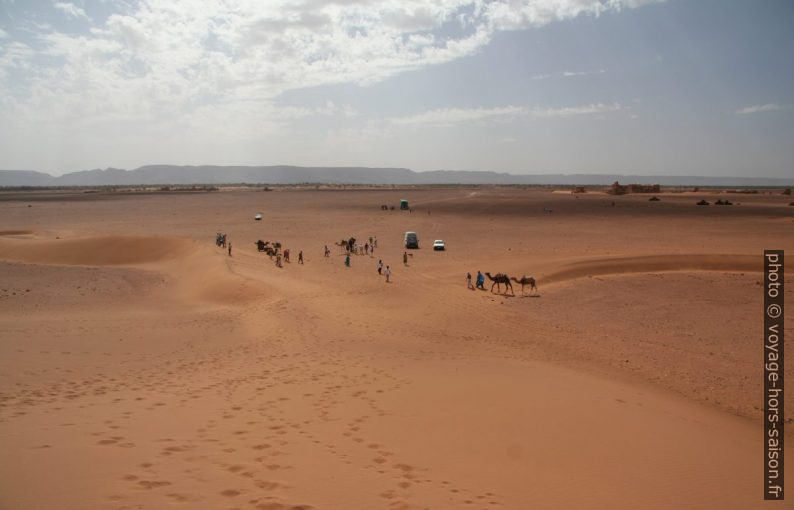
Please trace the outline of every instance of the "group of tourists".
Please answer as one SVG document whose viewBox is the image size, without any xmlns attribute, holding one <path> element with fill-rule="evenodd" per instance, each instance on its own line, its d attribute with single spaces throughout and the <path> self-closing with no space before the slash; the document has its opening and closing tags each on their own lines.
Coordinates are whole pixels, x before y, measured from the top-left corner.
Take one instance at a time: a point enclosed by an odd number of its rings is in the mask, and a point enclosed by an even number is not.
<svg viewBox="0 0 794 510">
<path fill-rule="evenodd" d="M 377 237 L 369 237 L 363 246 L 356 242 L 355 243 L 355 238 L 351 238 L 346 242 L 343 241 L 343 247 L 347 254 L 364 255 L 374 256 L 374 252 L 377 245 Z"/>
<path fill-rule="evenodd" d="M 283 266 L 282 259 L 284 263 L 285 262 L 290 263 L 290 248 L 284 248 L 283 252 L 277 251 L 275 255 L 275 263 L 276 267 L 282 268 Z M 303 250 L 299 250 L 298 257 L 298 264 L 304 264 Z"/>
<path fill-rule="evenodd" d="M 384 270 L 384 266 L 382 260 L 379 259 L 377 265 L 377 271 L 379 275 L 385 275 L 386 281 L 388 283 L 390 283 L 391 271 L 390 266 L 386 265 Z"/>
</svg>

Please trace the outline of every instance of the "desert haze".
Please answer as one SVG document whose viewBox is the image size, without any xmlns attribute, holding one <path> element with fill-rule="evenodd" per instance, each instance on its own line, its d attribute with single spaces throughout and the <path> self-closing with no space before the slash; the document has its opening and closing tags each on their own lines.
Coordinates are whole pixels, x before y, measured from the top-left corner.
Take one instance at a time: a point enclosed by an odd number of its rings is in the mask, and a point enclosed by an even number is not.
<svg viewBox="0 0 794 510">
<path fill-rule="evenodd" d="M 654 203 L 645 195 L 570 194 L 543 189 L 460 187 L 447 189 L 222 191 L 211 193 L 159 193 L 3 192 L 0 201 L 0 509 L 424 509 L 750 509 L 776 506 L 763 500 L 762 427 L 762 250 L 794 250 L 794 208 L 780 190 L 760 194 L 662 193 Z M 466 288 L 467 272 L 535 276 L 537 294 L 512 281 L 513 291 Z M 258 239 L 281 243 L 292 257 L 280 268 L 254 245 Z M 352 236 L 362 245 L 377 237 L 374 254 L 346 254 L 339 242 Z M 403 234 L 415 230 L 421 246 L 403 261 Z M 391 283 L 376 271 L 378 259 L 391 268 Z M 232 250 L 214 244 L 218 232 L 226 233 Z M 784 404 L 794 410 L 794 390 L 789 383 Z M 733 206 L 694 205 L 728 198 Z M 434 239 L 446 241 L 446 251 L 432 251 Z M 793 279 L 786 277 L 786 297 L 792 302 Z M 399 199 L 408 199 L 411 211 L 399 211 Z M 786 483 L 794 487 L 794 469 L 787 470 Z"/>
</svg>

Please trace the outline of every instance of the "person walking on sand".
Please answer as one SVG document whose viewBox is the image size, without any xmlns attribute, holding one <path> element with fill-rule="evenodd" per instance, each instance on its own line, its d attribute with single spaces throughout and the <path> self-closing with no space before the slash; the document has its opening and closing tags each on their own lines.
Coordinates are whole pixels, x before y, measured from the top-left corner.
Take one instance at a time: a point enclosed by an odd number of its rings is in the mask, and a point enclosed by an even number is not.
<svg viewBox="0 0 794 510">
<path fill-rule="evenodd" d="M 231 256 L 232 254 L 232 244 L 230 241 L 228 244 L 228 255 Z"/>
<path fill-rule="evenodd" d="M 348 253 L 345 258 L 345 266 L 350 267 L 350 256 Z"/>
<path fill-rule="evenodd" d="M 299 264 L 304 264 L 303 254 L 302 249 L 300 252 L 299 250 L 298 260 Z"/>
<path fill-rule="evenodd" d="M 325 247 L 324 255 L 326 258 L 330 256 L 330 251 L 326 244 Z"/>
<path fill-rule="evenodd" d="M 382 273 L 383 265 L 382 260 L 379 259 L 378 263 L 377 264 L 377 270 L 379 275 L 383 274 Z"/>
<path fill-rule="evenodd" d="M 282 256 L 279 252 L 276 257 L 276 267 L 282 268 Z"/>
<path fill-rule="evenodd" d="M 384 273 L 386 277 L 386 282 L 388 283 L 390 282 L 390 278 L 391 272 L 390 267 L 387 265 L 384 271 Z"/>
<path fill-rule="evenodd" d="M 286 262 L 290 262 L 289 255 L 290 252 L 289 249 L 285 249 L 284 252 L 284 261 Z"/>
<path fill-rule="evenodd" d="M 466 276 L 467 284 L 467 288 L 469 289 L 473 289 L 472 284 L 472 276 L 470 272 L 468 272 Z"/>
<path fill-rule="evenodd" d="M 403 257 L 403 261 L 405 266 L 409 265 L 408 264 L 408 256 L 407 252 L 404 252 Z"/>
<path fill-rule="evenodd" d="M 481 289 L 484 290 L 484 280 L 485 282 L 484 275 L 479 271 L 477 272 L 476 287 Z"/>
</svg>

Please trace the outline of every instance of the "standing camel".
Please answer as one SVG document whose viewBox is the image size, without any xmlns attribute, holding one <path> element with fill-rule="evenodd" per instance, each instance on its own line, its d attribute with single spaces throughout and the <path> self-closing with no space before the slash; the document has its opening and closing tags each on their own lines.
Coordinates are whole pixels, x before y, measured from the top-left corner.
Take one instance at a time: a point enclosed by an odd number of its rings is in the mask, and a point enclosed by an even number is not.
<svg viewBox="0 0 794 510">
<path fill-rule="evenodd" d="M 532 277 L 523 276 L 519 279 L 514 278 L 516 277 L 512 277 L 511 280 L 522 285 L 522 296 L 524 293 L 524 289 L 526 285 L 530 285 L 530 296 L 533 291 L 537 292 L 536 280 Z"/>
<path fill-rule="evenodd" d="M 345 253 L 345 252 L 349 251 L 348 242 L 346 239 L 342 239 L 342 241 L 340 242 L 336 242 L 334 243 L 335 245 L 340 247 L 341 253 Z"/>
<path fill-rule="evenodd" d="M 507 274 L 499 273 L 494 276 L 487 272 L 485 274 L 492 282 L 491 292 L 493 292 L 493 287 L 497 285 L 497 292 L 501 292 L 501 283 L 506 285 L 505 294 L 508 288 L 514 296 L 514 293 L 510 279 Z"/>
</svg>

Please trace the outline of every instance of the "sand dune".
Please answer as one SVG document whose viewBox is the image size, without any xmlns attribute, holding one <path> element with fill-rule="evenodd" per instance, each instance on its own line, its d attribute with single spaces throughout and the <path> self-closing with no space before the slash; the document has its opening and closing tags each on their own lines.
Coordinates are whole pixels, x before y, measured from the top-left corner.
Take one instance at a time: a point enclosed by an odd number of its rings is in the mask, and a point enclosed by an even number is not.
<svg viewBox="0 0 794 510">
<path fill-rule="evenodd" d="M 33 264 L 98 267 L 109 266 L 140 267 L 164 273 L 173 279 L 168 293 L 187 301 L 210 302 L 223 305 L 236 305 L 263 297 L 266 293 L 266 288 L 262 281 L 257 281 L 233 273 L 221 258 L 206 247 L 189 240 L 172 237 L 144 236 L 96 236 L 71 239 L 49 240 L 14 239 L 0 240 L 0 260 Z"/>
<path fill-rule="evenodd" d="M 194 243 L 184 240 L 172 238 L 136 236 L 100 236 L 87 238 L 48 240 L 0 240 L 0 258 L 5 260 L 32 263 L 56 265 L 83 265 L 90 266 L 123 265 L 137 265 L 173 259 L 189 254 Z"/>
<path fill-rule="evenodd" d="M 30 235 L 34 233 L 32 230 L 0 230 L 0 236 L 11 236 Z"/>
<path fill-rule="evenodd" d="M 545 284 L 560 282 L 590 276 L 617 274 L 671 271 L 715 271 L 760 272 L 764 269 L 759 255 L 699 254 L 684 255 L 680 254 L 665 255 L 621 256 L 583 260 L 567 264 L 560 269 L 540 278 L 541 282 Z"/>
</svg>

